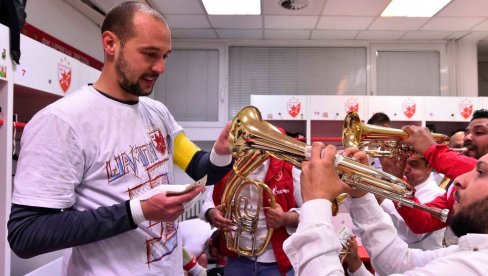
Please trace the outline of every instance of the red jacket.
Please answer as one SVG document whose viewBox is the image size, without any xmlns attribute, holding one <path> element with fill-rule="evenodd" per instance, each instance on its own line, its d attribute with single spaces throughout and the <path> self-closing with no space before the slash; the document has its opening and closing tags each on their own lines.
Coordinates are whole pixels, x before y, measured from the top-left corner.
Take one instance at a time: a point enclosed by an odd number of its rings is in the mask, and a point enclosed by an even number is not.
<svg viewBox="0 0 488 276">
<path fill-rule="evenodd" d="M 470 171 L 475 167 L 477 160 L 459 153 L 451 150 L 445 145 L 432 145 L 425 153 L 424 155 L 430 166 L 450 179 L 454 179 L 458 176 Z M 427 212 L 417 209 L 404 206 L 399 207 L 395 204 L 399 213 L 412 231 L 418 234 L 432 232 L 447 226 L 447 224 L 442 222 Z M 447 192 L 437 197 L 429 203 L 425 203 L 426 206 L 452 210 L 454 199 L 453 193 L 457 190 L 454 187 L 448 197 Z M 418 198 L 413 199 L 419 204 Z"/>
<path fill-rule="evenodd" d="M 275 201 L 280 204 L 285 213 L 296 206 L 294 195 L 294 186 L 292 173 L 293 165 L 287 162 L 271 157 L 269 167 L 264 181 L 274 193 Z M 284 226 L 278 229 L 274 229 L 273 234 L 271 238 L 271 242 L 276 260 L 282 274 L 285 274 L 292 267 L 290 262 L 283 250 L 283 243 L 289 236 Z M 232 172 L 231 172 L 219 182 L 215 184 L 212 197 L 216 206 L 221 204 L 221 200 L 225 187 L 226 182 Z M 237 254 L 225 248 L 221 248 L 223 255 L 237 257 Z M 268 207 L 269 205 L 268 201 L 269 196 L 266 192 L 263 196 L 263 206 Z M 285 191 L 277 193 L 274 191 Z M 226 244 L 224 242 L 220 244 Z"/>
</svg>

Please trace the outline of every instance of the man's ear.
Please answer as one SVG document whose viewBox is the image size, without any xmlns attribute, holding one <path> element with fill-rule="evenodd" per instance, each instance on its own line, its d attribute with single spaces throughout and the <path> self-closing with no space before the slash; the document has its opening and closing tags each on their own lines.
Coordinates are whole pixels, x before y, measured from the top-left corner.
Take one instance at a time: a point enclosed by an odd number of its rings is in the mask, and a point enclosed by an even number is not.
<svg viewBox="0 0 488 276">
<path fill-rule="evenodd" d="M 104 50 L 104 51 L 107 55 L 114 56 L 116 52 L 117 47 L 119 47 L 119 40 L 117 36 L 112 32 L 108 31 L 106 31 L 102 33 L 102 46 Z"/>
</svg>

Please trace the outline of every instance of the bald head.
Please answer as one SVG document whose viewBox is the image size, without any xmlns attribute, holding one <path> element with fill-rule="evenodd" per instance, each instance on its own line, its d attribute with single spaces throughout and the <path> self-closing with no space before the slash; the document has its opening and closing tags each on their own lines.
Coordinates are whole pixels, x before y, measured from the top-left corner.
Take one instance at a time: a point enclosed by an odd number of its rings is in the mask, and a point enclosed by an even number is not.
<svg viewBox="0 0 488 276">
<path fill-rule="evenodd" d="M 452 148 L 462 148 L 464 145 L 464 139 L 465 135 L 464 131 L 456 131 L 450 138 L 449 147 Z"/>
<path fill-rule="evenodd" d="M 158 20 L 162 23 L 167 26 L 166 22 L 160 13 L 155 10 L 147 5 L 139 2 L 133 1 L 129 1 L 120 4 L 112 8 L 107 14 L 102 25 L 101 32 L 103 33 L 107 31 L 113 32 L 117 37 L 120 41 L 122 45 L 129 39 L 136 35 L 134 25 L 134 17 L 137 12 L 142 12 L 150 14 L 154 16 Z"/>
</svg>

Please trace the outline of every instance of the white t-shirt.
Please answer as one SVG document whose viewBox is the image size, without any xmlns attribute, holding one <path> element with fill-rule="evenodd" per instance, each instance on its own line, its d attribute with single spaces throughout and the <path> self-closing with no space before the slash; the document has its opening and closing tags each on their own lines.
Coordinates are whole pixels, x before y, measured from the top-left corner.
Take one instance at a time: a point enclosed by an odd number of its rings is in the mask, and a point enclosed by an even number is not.
<svg viewBox="0 0 488 276">
<path fill-rule="evenodd" d="M 196 257 L 199 257 L 205 250 L 207 241 L 211 236 L 214 231 L 218 229 L 214 228 L 212 230 L 210 223 L 209 223 L 198 218 L 193 218 L 195 219 L 184 220 L 179 223 L 179 233 L 182 237 L 183 242 L 183 246 L 191 253 Z"/>
<path fill-rule="evenodd" d="M 16 204 L 61 209 L 74 206 L 76 210 L 96 209 L 101 206 L 111 206 L 140 196 L 151 187 L 173 183 L 173 138 L 183 131 L 163 104 L 146 97 L 140 97 L 137 104 L 125 104 L 108 98 L 89 86 L 84 87 L 57 101 L 35 115 L 24 130 L 21 145 L 22 153 L 18 163 L 12 202 Z M 181 237 L 177 234 L 178 224 L 172 223 L 143 222 L 136 229 L 110 238 L 73 248 L 70 259 L 66 262 L 68 275 L 183 275 L 182 262 Z"/>
</svg>

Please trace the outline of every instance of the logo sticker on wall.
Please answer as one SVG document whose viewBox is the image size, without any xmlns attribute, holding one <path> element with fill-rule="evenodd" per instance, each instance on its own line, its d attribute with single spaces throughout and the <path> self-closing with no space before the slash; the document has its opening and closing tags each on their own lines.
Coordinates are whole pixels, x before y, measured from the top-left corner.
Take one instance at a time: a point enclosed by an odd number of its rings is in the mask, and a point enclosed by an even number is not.
<svg viewBox="0 0 488 276">
<path fill-rule="evenodd" d="M 68 61 L 66 57 L 63 57 L 58 64 L 58 81 L 60 85 L 63 92 L 65 92 L 69 89 L 71 82 L 72 72 L 69 61 Z"/>
<path fill-rule="evenodd" d="M 299 100 L 295 98 L 291 98 L 290 101 L 287 102 L 287 110 L 290 116 L 294 118 L 295 117 L 300 113 L 301 107 L 301 102 L 297 101 Z"/>
<path fill-rule="evenodd" d="M 461 115 L 464 119 L 467 119 L 472 115 L 473 111 L 473 106 L 472 102 L 468 99 L 463 99 L 459 104 L 458 108 Z"/>
<path fill-rule="evenodd" d="M 356 114 L 359 110 L 359 104 L 357 99 L 351 97 L 345 101 L 345 112 L 347 113 L 352 112 L 356 112 Z"/>
<path fill-rule="evenodd" d="M 416 104 L 414 100 L 410 99 L 406 99 L 403 103 L 402 106 L 403 112 L 407 118 L 410 118 L 414 116 L 416 111 Z"/>
</svg>

